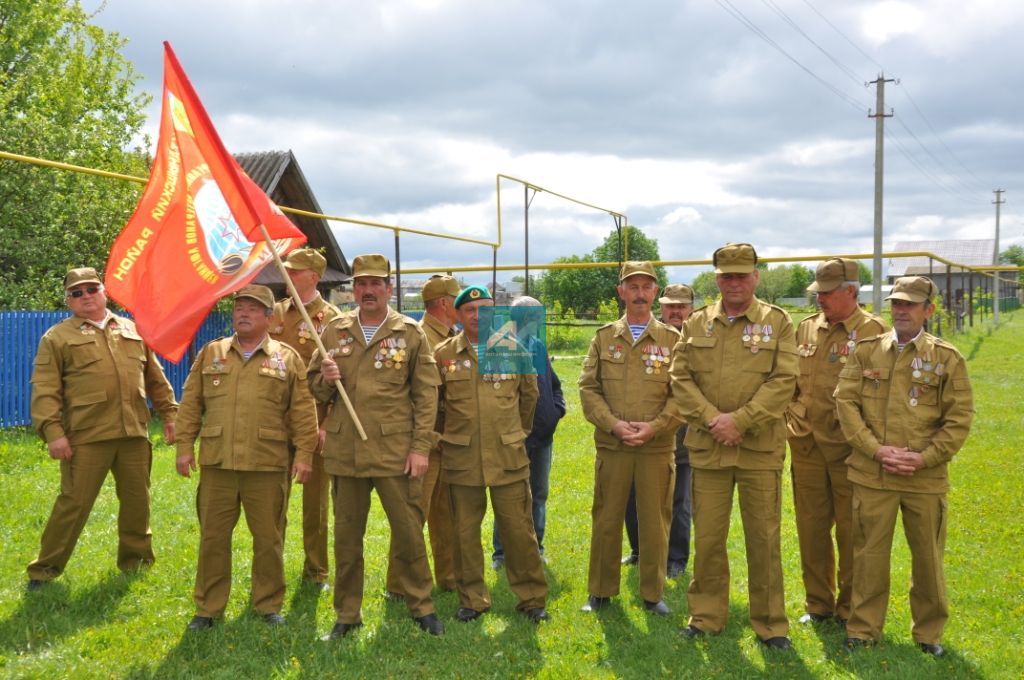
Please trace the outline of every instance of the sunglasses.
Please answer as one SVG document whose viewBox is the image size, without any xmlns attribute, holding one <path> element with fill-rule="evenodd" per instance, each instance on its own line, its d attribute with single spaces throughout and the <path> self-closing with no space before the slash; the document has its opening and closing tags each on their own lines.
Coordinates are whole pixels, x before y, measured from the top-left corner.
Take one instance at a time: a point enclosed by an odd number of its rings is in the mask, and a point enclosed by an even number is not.
<svg viewBox="0 0 1024 680">
<path fill-rule="evenodd" d="M 101 288 L 100 286 L 88 286 L 83 289 L 76 289 L 68 292 L 68 297 L 77 298 L 81 297 L 87 293 L 93 295 L 99 292 Z"/>
</svg>

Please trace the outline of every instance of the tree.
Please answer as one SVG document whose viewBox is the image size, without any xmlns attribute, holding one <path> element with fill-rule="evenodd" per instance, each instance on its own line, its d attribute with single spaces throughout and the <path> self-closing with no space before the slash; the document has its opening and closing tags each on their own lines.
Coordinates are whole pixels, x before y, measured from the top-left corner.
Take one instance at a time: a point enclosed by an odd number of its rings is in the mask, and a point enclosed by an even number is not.
<svg viewBox="0 0 1024 680">
<path fill-rule="evenodd" d="M 1018 266 L 1024 266 L 1024 248 L 1020 245 L 1012 245 L 1002 252 L 999 258 L 999 262 L 1003 264 L 1010 264 Z"/>
<path fill-rule="evenodd" d="M 556 300 L 565 308 L 572 308 L 578 313 L 596 314 L 603 303 L 617 299 L 616 289 L 619 271 L 617 264 L 623 257 L 618 230 L 613 230 L 606 239 L 589 254 L 559 258 L 555 262 L 617 263 L 615 267 L 555 270 L 548 271 L 543 278 L 541 287 L 543 300 L 546 304 L 553 304 Z M 655 261 L 660 259 L 656 240 L 648 238 L 638 227 L 628 226 L 624 230 L 628 230 L 628 259 Z M 667 275 L 663 267 L 657 267 L 658 286 L 663 287 L 667 282 Z"/>
<path fill-rule="evenodd" d="M 858 274 L 859 282 L 863 285 L 871 284 L 873 280 L 873 272 L 863 261 L 857 260 L 858 270 Z"/>
<path fill-rule="evenodd" d="M 141 130 L 148 96 L 134 93 L 139 74 L 120 52 L 125 40 L 94 25 L 79 3 L 60 0 L 5 0 L 0 6 L 0 148 L 6 151 L 134 175 L 147 175 L 149 162 L 143 151 L 128 149 Z M 0 309 L 48 309 L 62 306 L 62 275 L 71 266 L 92 266 L 102 270 L 112 241 L 130 215 L 143 185 L 32 165 L 18 161 L 0 160 Z"/>
<path fill-rule="evenodd" d="M 792 268 L 785 266 L 778 266 L 760 271 L 760 279 L 755 294 L 761 299 L 774 304 L 779 298 L 785 296 L 791 285 L 792 275 Z"/>
<path fill-rule="evenodd" d="M 691 284 L 693 290 L 695 295 L 695 304 L 700 304 L 701 298 L 705 304 L 711 304 L 718 296 L 720 291 L 717 286 L 715 275 L 713 271 L 705 271 L 696 276 Z"/>
<path fill-rule="evenodd" d="M 790 284 L 785 296 L 796 298 L 806 298 L 807 294 L 807 288 L 815 279 L 815 272 L 806 266 L 798 264 L 794 264 L 790 266 L 791 273 Z"/>
</svg>

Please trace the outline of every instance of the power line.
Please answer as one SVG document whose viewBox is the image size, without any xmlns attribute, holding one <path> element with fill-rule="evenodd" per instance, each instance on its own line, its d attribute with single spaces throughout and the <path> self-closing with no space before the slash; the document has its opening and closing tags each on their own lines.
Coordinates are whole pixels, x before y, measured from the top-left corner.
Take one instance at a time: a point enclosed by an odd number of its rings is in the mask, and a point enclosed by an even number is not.
<svg viewBox="0 0 1024 680">
<path fill-rule="evenodd" d="M 763 0 L 761 1 L 816 48 L 837 67 L 846 74 L 849 79 L 856 84 L 862 84 L 862 79 L 857 76 L 855 72 L 835 57 L 817 42 L 806 32 L 783 10 L 772 0 Z"/>
<path fill-rule="evenodd" d="M 885 132 L 886 137 L 895 145 L 897 149 L 921 174 L 939 189 L 950 196 L 966 203 L 975 204 L 981 202 L 980 199 L 975 199 L 958 192 L 942 183 L 940 178 L 927 168 L 922 165 L 910 150 L 906 147 L 901 139 L 888 129 Z"/>
<path fill-rule="evenodd" d="M 855 49 L 863 56 L 874 64 L 877 68 L 883 72 L 886 70 L 882 65 L 861 48 L 858 44 L 853 41 L 842 31 L 830 21 L 808 0 L 803 0 L 806 5 L 811 9 L 828 25 L 849 43 Z"/>
<path fill-rule="evenodd" d="M 952 177 L 965 189 L 969 192 L 973 192 L 977 189 L 969 185 L 952 172 L 950 170 L 943 161 L 938 158 L 929 148 L 925 146 L 915 133 L 906 125 L 902 118 L 898 117 L 896 119 L 904 130 L 909 134 L 923 151 L 948 175 Z"/>
<path fill-rule="evenodd" d="M 864 111 L 867 107 L 819 76 L 784 49 L 761 29 L 741 11 L 734 6 L 729 0 L 716 0 L 716 3 L 752 32 L 771 46 L 830 91 L 857 111 Z"/>
</svg>

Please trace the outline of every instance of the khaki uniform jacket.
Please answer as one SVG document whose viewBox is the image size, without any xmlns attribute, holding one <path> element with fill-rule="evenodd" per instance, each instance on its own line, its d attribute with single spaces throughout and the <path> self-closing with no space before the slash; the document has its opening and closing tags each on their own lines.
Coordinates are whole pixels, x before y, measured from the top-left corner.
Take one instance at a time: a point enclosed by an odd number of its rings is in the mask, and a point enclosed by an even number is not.
<svg viewBox="0 0 1024 680">
<path fill-rule="evenodd" d="M 315 403 L 304 383 L 305 366 L 297 352 L 289 346 L 267 337 L 246 362 L 237 338 L 233 335 L 209 342 L 199 353 L 186 381 L 176 429 L 178 455 L 193 453 L 196 439 L 200 440 L 198 465 L 241 471 L 267 471 L 288 470 L 290 465 L 289 444 L 294 448 L 296 462 L 310 464 L 318 442 Z"/>
<path fill-rule="evenodd" d="M 366 345 L 357 310 L 340 315 L 328 325 L 321 337 L 325 347 L 339 366 L 343 385 L 358 414 L 368 438 L 365 442 L 361 440 L 343 403 L 333 406 L 326 422 L 325 469 L 329 474 L 359 477 L 395 476 L 404 474 L 407 456 L 412 450 L 426 455 L 437 440 L 434 427 L 437 410 L 437 386 L 440 382 L 431 349 L 416 321 L 390 309 L 370 345 Z M 313 356 L 307 374 L 312 393 L 321 404 L 339 399 L 334 384 L 323 380 L 320 368 L 322 360 L 317 351 Z M 396 355 L 385 357 L 393 349 Z"/>
<path fill-rule="evenodd" d="M 155 355 L 144 343 L 131 320 L 112 315 L 103 331 L 77 316 L 69 317 L 47 330 L 38 344 L 32 377 L 31 415 L 34 428 L 47 443 L 66 436 L 73 446 L 123 437 L 148 437 L 149 408 L 146 401 L 148 397 L 165 420 L 173 422 L 178 411 L 173 391 Z"/>
<path fill-rule="evenodd" d="M 836 324 L 829 324 L 823 312 L 804 319 L 798 327 L 796 336 L 800 371 L 794 396 L 786 412 L 786 419 L 792 450 L 817 448 L 827 461 L 837 461 L 849 455 L 849 446 L 843 434 L 836 414 L 834 394 L 840 371 L 846 364 L 856 341 L 873 337 L 888 330 L 886 321 L 857 307 L 849 317 Z"/>
<path fill-rule="evenodd" d="M 599 449 L 635 453 L 657 453 L 675 450 L 675 433 L 681 421 L 671 397 L 669 366 L 672 349 L 681 337 L 675 328 L 652 318 L 635 344 L 626 319 L 622 318 L 600 328 L 592 341 L 579 378 L 580 397 L 584 414 L 588 421 L 595 425 L 595 444 Z M 611 432 L 618 420 L 650 423 L 655 434 L 643 447 L 631 447 L 624 444 Z"/>
<path fill-rule="evenodd" d="M 745 312 L 730 323 L 720 301 L 695 311 L 683 326 L 683 339 L 673 352 L 672 379 L 673 394 L 689 426 L 684 441 L 690 452 L 690 465 L 695 468 L 717 469 L 731 467 L 753 470 L 777 470 L 782 468 L 786 447 L 785 410 L 792 397 L 799 371 L 794 327 L 788 312 L 755 298 Z M 732 413 L 744 439 L 739 446 L 729 447 L 714 440 L 706 424 L 721 413 Z"/>
<path fill-rule="evenodd" d="M 431 348 L 435 349 L 443 342 L 454 335 L 452 331 L 441 322 L 429 313 L 425 312 L 419 323 L 420 327 L 424 332 Z"/>
<path fill-rule="evenodd" d="M 286 298 L 277 302 L 274 307 L 270 330 L 270 335 L 273 339 L 286 343 L 298 352 L 307 367 L 316 349 L 316 344 L 312 334 L 319 336 L 329 322 L 341 314 L 340 310 L 319 296 L 305 306 L 307 312 L 313 324 L 313 328 L 308 328 L 292 298 Z M 317 404 L 318 423 L 325 422 L 327 415 L 327 406 L 322 404 Z"/>
<path fill-rule="evenodd" d="M 858 343 L 841 374 L 836 392 L 837 409 L 842 430 L 854 450 L 847 460 L 849 481 L 873 488 L 928 493 L 942 493 L 948 490 L 947 465 L 966 440 L 974 414 L 973 395 L 964 360 L 956 348 L 939 338 L 923 332 L 899 353 L 891 332 Z M 887 474 L 873 456 L 881 445 L 906 447 L 923 455 L 926 467 L 909 476 Z"/>
<path fill-rule="evenodd" d="M 524 441 L 532 428 L 534 413 L 539 394 L 536 375 L 488 373 L 501 369 L 485 366 L 481 375 L 476 353 L 463 332 L 436 347 L 435 356 L 442 383 L 442 430 L 441 439 L 443 480 L 450 484 L 469 486 L 501 486 L 530 477 L 529 462 Z"/>
</svg>

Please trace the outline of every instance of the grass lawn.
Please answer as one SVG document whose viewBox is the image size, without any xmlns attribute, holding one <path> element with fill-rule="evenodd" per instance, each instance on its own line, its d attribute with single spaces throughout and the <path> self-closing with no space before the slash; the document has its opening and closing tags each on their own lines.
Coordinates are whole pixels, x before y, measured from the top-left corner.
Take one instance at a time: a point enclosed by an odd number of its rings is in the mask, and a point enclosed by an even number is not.
<svg viewBox="0 0 1024 680">
<path fill-rule="evenodd" d="M 292 500 L 286 557 L 286 626 L 271 630 L 247 610 L 250 543 L 244 524 L 236 531 L 234 589 L 225 622 L 207 633 L 186 635 L 183 628 L 193 613 L 192 594 L 198 536 L 194 507 L 196 482 L 175 475 L 172 450 L 157 439 L 154 456 L 152 525 L 158 562 L 145 573 L 125 577 L 115 568 L 116 504 L 112 479 L 105 486 L 66 573 L 43 591 L 25 593 L 25 566 L 37 553 L 39 537 L 58 488 L 58 471 L 39 441 L 24 431 L 0 431 L 0 473 L 7 498 L 0 528 L 0 574 L 0 675 L 7 677 L 352 677 L 778 677 L 1019 678 L 1024 676 L 1024 568 L 1020 559 L 1024 538 L 1020 501 L 1024 496 L 1024 422 L 1018 401 L 1024 393 L 1024 313 L 1006 314 L 1000 329 L 980 329 L 955 340 L 968 358 L 979 411 L 971 438 L 951 466 L 950 519 L 946 560 L 951 619 L 945 634 L 946 658 L 935 660 L 920 653 L 909 636 L 909 554 L 899 535 L 894 550 L 893 590 L 883 645 L 848 654 L 842 629 L 831 623 L 816 629 L 798 625 L 803 596 L 789 482 L 784 488 L 783 555 L 793 653 L 762 652 L 747 622 L 746 569 L 737 508 L 730 540 L 733 610 L 723 635 L 697 642 L 681 639 L 676 630 L 686 622 L 686 577 L 668 584 L 666 599 L 674 615 L 653 619 L 642 610 L 635 569 L 624 569 L 621 595 L 597 617 L 577 611 L 585 598 L 593 470 L 592 429 L 582 418 L 575 383 L 581 365 L 578 358 L 555 362 L 569 401 L 569 414 L 557 435 L 546 541 L 552 621 L 535 628 L 518 615 L 503 572 L 487 572 L 494 599 L 492 611 L 476 623 L 460 624 L 452 619 L 458 603 L 454 593 L 437 594 L 436 604 L 449 632 L 435 639 L 413 627 L 403 604 L 383 600 L 387 528 L 376 502 L 366 542 L 367 571 L 363 629 L 350 638 L 326 644 L 317 639 L 335 623 L 330 594 L 319 595 L 299 586 L 302 560 L 298 493 Z"/>
</svg>

